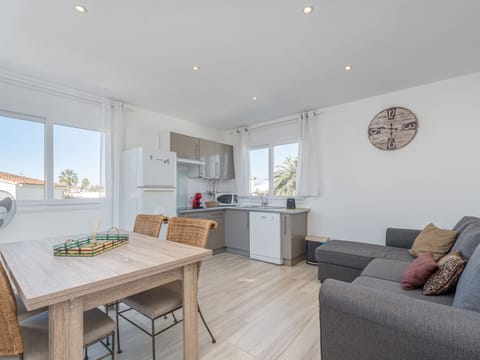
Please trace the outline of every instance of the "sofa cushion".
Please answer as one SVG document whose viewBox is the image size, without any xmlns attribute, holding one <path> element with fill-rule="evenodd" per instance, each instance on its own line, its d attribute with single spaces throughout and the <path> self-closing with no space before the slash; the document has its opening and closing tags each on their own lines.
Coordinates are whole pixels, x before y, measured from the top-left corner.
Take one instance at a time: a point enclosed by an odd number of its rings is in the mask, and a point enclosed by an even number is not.
<svg viewBox="0 0 480 360">
<path fill-rule="evenodd" d="M 412 261 L 414 258 L 409 254 L 407 249 L 397 248 L 365 243 L 337 240 L 332 240 L 320 246 L 316 250 L 316 260 L 319 262 L 334 264 L 353 268 L 362 269 L 366 267 L 374 258 L 384 258 L 403 261 Z"/>
<path fill-rule="evenodd" d="M 440 229 L 431 223 L 427 225 L 417 237 L 414 242 L 412 247 L 410 250 L 410 255 L 417 256 L 424 253 L 432 253 L 435 260 L 438 261 L 449 252 L 455 240 L 457 232 L 450 230 Z"/>
<path fill-rule="evenodd" d="M 410 262 L 414 260 L 415 258 L 416 257 L 412 256 L 406 248 L 390 247 L 386 246 L 388 247 L 384 247 L 384 253 L 382 257 L 381 258 L 400 261 L 405 262 Z"/>
<path fill-rule="evenodd" d="M 440 295 L 445 293 L 452 289 L 456 284 L 465 266 L 466 261 L 461 256 L 459 251 L 455 251 L 455 252 L 448 254 L 438 261 L 438 270 L 433 274 L 432 274 L 423 287 L 423 295 Z"/>
<path fill-rule="evenodd" d="M 361 276 L 369 277 L 397 282 L 401 283 L 402 272 L 408 267 L 410 263 L 402 261 L 387 259 L 382 259 L 378 258 L 371 261 L 363 271 L 361 274 Z"/>
<path fill-rule="evenodd" d="M 438 265 L 433 258 L 432 254 L 428 253 L 429 254 L 422 254 L 409 265 L 405 270 L 402 275 L 402 289 L 407 290 L 413 290 L 422 287 L 430 276 L 438 269 Z"/>
<path fill-rule="evenodd" d="M 459 279 L 456 290 L 453 306 L 458 308 L 480 312 L 480 246 L 478 246 L 472 255 Z"/>
<path fill-rule="evenodd" d="M 372 288 L 389 292 L 397 295 L 401 295 L 413 298 L 431 302 L 446 305 L 451 305 L 453 301 L 454 294 L 446 294 L 438 296 L 433 297 L 429 296 L 424 296 L 421 289 L 411 290 L 413 291 L 407 291 L 402 289 L 399 282 L 390 281 L 386 280 L 367 277 L 361 276 L 354 280 L 353 284 L 359 285 Z"/>
<path fill-rule="evenodd" d="M 464 216 L 454 227 L 452 230 L 457 232 L 457 236 L 458 236 L 462 233 L 465 228 L 471 224 L 476 222 L 480 222 L 480 218 L 472 216 Z"/>
<path fill-rule="evenodd" d="M 457 240 L 452 248 L 451 252 L 458 250 L 460 251 L 463 258 L 468 260 L 472 255 L 475 250 L 480 243 L 480 221 L 474 221 L 469 223 L 457 237 Z"/>
</svg>

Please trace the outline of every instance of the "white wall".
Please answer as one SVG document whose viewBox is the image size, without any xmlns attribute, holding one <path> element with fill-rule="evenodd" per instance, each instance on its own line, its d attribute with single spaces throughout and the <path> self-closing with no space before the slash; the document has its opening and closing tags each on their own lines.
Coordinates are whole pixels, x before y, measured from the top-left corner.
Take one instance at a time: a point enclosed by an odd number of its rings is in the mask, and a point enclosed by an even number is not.
<svg viewBox="0 0 480 360">
<path fill-rule="evenodd" d="M 464 215 L 480 215 L 480 73 L 387 94 L 321 110 L 319 139 L 322 164 L 322 197 L 305 201 L 305 205 L 310 206 L 309 229 L 310 234 L 326 235 L 333 238 L 384 244 L 386 227 L 422 228 L 431 221 L 442 227 L 450 228 Z M 379 150 L 369 143 L 367 128 L 372 118 L 381 110 L 392 106 L 402 106 L 411 109 L 418 117 L 419 129 L 415 139 L 405 148 L 391 152 Z"/>
<path fill-rule="evenodd" d="M 322 110 L 319 136 L 322 164 L 322 197 L 309 202 L 312 208 L 310 227 L 310 233 L 323 234 L 337 238 L 378 243 L 384 243 L 385 229 L 390 226 L 420 228 L 431 222 L 450 229 L 463 215 L 480 215 L 480 140 L 480 114 L 479 110 L 480 86 L 480 73 L 470 76 L 458 78 L 396 92 Z M 417 116 L 419 123 L 419 130 L 413 141 L 405 148 L 391 152 L 379 150 L 370 144 L 367 135 L 368 124 L 377 112 L 391 106 L 403 106 L 412 110 Z"/>
<path fill-rule="evenodd" d="M 170 150 L 169 135 L 170 132 L 175 132 L 187 135 L 225 143 L 231 143 L 231 137 L 223 130 L 206 127 L 195 123 L 142 109 L 133 106 L 129 106 L 125 114 L 125 133 L 124 150 L 140 146 L 154 149 L 159 148 L 166 150 Z M 189 196 L 193 196 L 197 192 L 205 193 L 207 189 L 207 181 L 200 179 L 188 179 L 188 190 Z M 219 191 L 235 191 L 235 186 L 233 181 L 221 181 L 218 185 Z"/>
<path fill-rule="evenodd" d="M 142 109 L 136 107 L 128 106 L 125 115 L 125 143 L 124 150 L 139 146 L 156 149 L 160 147 L 165 150 L 169 150 L 169 141 L 168 132 L 174 132 L 220 142 L 226 142 L 231 139 L 227 137 L 224 131 L 203 126 L 191 122 Z"/>
<path fill-rule="evenodd" d="M 50 83 L 13 74 L 2 72 L 0 76 L 0 110 L 21 113 L 49 119 L 62 124 L 75 125 L 89 128 L 97 128 L 102 116 L 101 98 L 91 95 L 60 87 Z M 32 207 L 24 208 L 19 205 L 15 219 L 5 228 L 0 230 L 0 242 L 19 241 L 52 237 L 59 237 L 91 231 L 96 225 L 97 220 L 101 215 L 101 209 L 97 206 L 43 206 L 39 211 Z M 140 146 L 148 148 L 159 148 L 159 135 L 172 131 L 226 143 L 229 139 L 222 130 L 212 129 L 179 119 L 173 118 L 138 108 L 129 106 L 125 116 L 125 126 L 124 149 Z M 204 182 L 197 181 L 190 185 L 191 191 L 205 191 L 206 187 Z M 163 148 L 169 148 L 169 144 L 163 144 Z"/>
<path fill-rule="evenodd" d="M 51 120 L 57 123 L 79 126 L 79 120 L 84 128 L 97 128 L 101 117 L 101 104 L 95 100 L 80 96 L 77 91 L 61 88 L 41 81 L 1 72 L 0 77 L 0 110 L 30 115 Z M 100 211 L 98 206 L 82 206 L 78 207 L 70 206 L 63 207 L 59 206 L 43 206 L 35 212 L 32 207 L 27 209 L 19 204 L 16 216 L 8 226 L 0 230 L 0 242 L 19 241 L 61 236 L 91 231 L 92 226 L 95 226 Z"/>
</svg>

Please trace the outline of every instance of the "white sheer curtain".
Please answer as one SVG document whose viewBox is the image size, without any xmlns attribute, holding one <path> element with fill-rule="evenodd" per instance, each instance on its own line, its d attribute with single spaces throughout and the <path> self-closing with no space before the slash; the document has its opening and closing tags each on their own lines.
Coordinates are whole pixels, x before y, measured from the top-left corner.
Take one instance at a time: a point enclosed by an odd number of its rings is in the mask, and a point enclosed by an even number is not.
<svg viewBox="0 0 480 360">
<path fill-rule="evenodd" d="M 102 126 L 104 134 L 104 152 L 101 157 L 102 161 L 102 184 L 105 190 L 104 195 L 100 203 L 100 209 L 99 220 L 101 227 L 107 229 L 113 226 L 117 227 L 121 226 L 120 222 L 121 200 L 120 196 L 121 176 L 121 159 L 123 148 L 124 120 L 123 121 L 124 104 L 117 101 L 104 101 L 102 108 Z"/>
<path fill-rule="evenodd" d="M 309 112 L 300 115 L 299 124 L 299 152 L 297 172 L 296 192 L 297 196 L 314 197 L 320 195 L 320 156 L 317 142 L 319 134 L 318 115 L 316 112 Z"/>
<path fill-rule="evenodd" d="M 234 138 L 235 136 L 234 151 L 234 158 L 235 176 L 237 188 L 237 193 L 241 196 L 249 196 L 249 175 L 250 171 L 249 166 L 249 129 L 245 126 L 235 130 Z"/>
</svg>

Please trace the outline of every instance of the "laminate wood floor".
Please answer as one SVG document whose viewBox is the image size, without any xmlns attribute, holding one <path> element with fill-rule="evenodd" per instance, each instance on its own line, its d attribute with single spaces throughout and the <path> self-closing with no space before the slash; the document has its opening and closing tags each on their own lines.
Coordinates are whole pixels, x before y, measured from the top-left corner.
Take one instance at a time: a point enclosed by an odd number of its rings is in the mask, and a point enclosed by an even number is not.
<svg viewBox="0 0 480 360">
<path fill-rule="evenodd" d="M 287 360 L 320 359 L 319 337 L 318 300 L 319 281 L 317 280 L 316 267 L 303 263 L 292 267 L 275 265 L 261 262 L 233 254 L 223 253 L 212 257 L 203 263 L 199 283 L 199 302 L 203 313 L 217 340 L 217 344 L 212 344 L 209 335 L 199 318 L 199 337 L 200 359 L 205 360 L 221 359 L 244 360 L 263 360 L 276 359 Z M 123 353 L 118 355 L 116 359 L 143 360 L 151 359 L 151 341 L 149 337 L 129 323 L 120 319 L 121 342 Z M 183 359 L 182 325 L 180 324 L 156 337 L 157 359 L 168 360 Z M 102 349 L 98 344 L 89 349 L 89 356 L 101 355 Z M 160 318 L 156 323 L 157 329 L 172 322 L 172 316 L 165 320 Z M 148 328 L 150 322 L 140 315 L 134 315 L 130 315 Z M 181 319 L 182 314 L 180 309 L 176 314 Z M 113 310 L 110 315 L 114 316 Z"/>
</svg>

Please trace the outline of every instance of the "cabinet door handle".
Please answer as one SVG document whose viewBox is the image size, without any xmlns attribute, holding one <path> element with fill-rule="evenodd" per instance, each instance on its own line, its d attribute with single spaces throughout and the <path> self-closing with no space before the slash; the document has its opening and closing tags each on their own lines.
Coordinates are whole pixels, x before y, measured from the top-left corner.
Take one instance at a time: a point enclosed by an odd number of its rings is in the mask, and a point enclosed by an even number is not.
<svg viewBox="0 0 480 360">
<path fill-rule="evenodd" d="M 287 233 L 287 216 L 284 216 L 284 235 L 288 234 Z"/>
<path fill-rule="evenodd" d="M 250 230 L 250 214 L 247 214 L 247 229 Z"/>
</svg>

